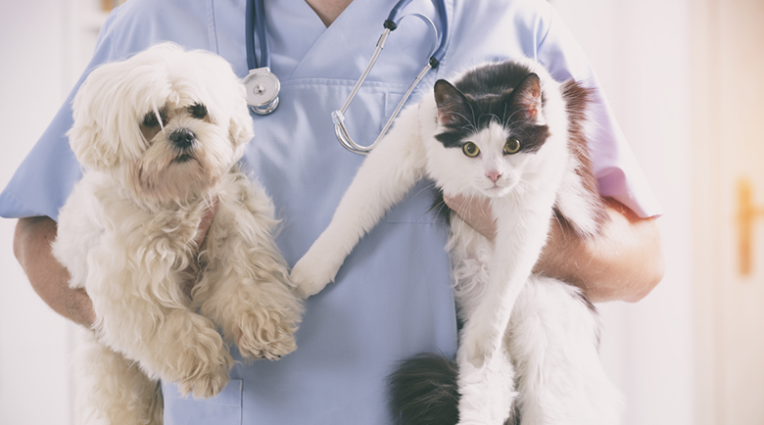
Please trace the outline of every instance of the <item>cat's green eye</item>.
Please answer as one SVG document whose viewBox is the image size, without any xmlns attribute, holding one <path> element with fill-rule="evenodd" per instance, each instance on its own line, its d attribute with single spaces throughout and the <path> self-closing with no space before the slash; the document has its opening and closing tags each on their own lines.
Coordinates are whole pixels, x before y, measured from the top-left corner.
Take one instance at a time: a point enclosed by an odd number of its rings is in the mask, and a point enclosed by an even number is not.
<svg viewBox="0 0 764 425">
<path fill-rule="evenodd" d="M 468 142 L 464 144 L 462 148 L 465 155 L 469 157 L 475 157 L 479 155 L 480 151 L 478 147 L 475 143 L 471 142 Z"/>
<path fill-rule="evenodd" d="M 509 138 L 506 142 L 504 148 L 504 153 L 508 154 L 512 154 L 516 153 L 520 150 L 521 144 L 519 140 L 515 138 Z"/>
</svg>

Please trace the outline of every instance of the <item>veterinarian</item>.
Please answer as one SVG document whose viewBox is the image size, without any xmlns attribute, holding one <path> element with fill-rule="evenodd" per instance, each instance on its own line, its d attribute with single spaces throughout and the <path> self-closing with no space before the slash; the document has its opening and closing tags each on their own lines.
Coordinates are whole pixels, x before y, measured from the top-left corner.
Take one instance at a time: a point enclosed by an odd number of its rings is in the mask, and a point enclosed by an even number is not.
<svg viewBox="0 0 764 425">
<path fill-rule="evenodd" d="M 234 366 L 228 386 L 213 400 L 181 399 L 172 383 L 164 383 L 165 424 L 389 424 L 385 406 L 384 378 L 396 362 L 421 351 L 456 353 L 456 320 L 445 244 L 447 229 L 431 210 L 432 192 L 423 181 L 353 250 L 334 283 L 306 302 L 307 311 L 297 336 L 298 350 L 276 362 L 262 361 Z M 336 141 L 330 113 L 343 103 L 366 65 L 394 1 L 344 0 L 266 0 L 265 20 L 269 39 L 271 69 L 281 80 L 280 106 L 269 116 L 253 115 L 256 138 L 248 147 L 243 162 L 271 195 L 284 226 L 277 242 L 289 264 L 294 264 L 323 230 L 363 157 L 346 152 Z M 603 97 L 597 92 L 599 100 L 590 114 L 596 122 L 589 130 L 601 195 L 609 200 L 611 219 L 602 238 L 585 243 L 568 238 L 557 225 L 536 271 L 578 283 L 593 301 L 642 299 L 663 277 L 663 262 L 659 238 L 653 217 L 662 213 Z M 0 216 L 19 217 L 13 250 L 38 294 L 57 312 L 86 327 L 93 323 L 93 312 L 86 294 L 67 288 L 68 274 L 50 255 L 50 243 L 56 236 L 56 216 L 81 172 L 64 135 L 72 123 L 70 97 L 0 196 Z M 526 56 L 539 60 L 559 80 L 573 79 L 598 90 L 598 83 L 583 54 L 552 7 L 543 0 L 447 0 L 451 37 L 440 66 L 426 75 L 408 101 L 415 104 L 439 78 L 446 78 L 481 62 Z M 190 49 L 208 49 L 226 58 L 240 77 L 248 75 L 245 42 L 245 0 L 130 0 L 111 14 L 102 29 L 94 55 L 83 78 L 98 64 L 127 57 L 159 41 L 172 40 Z M 432 45 L 431 29 L 414 19 L 398 27 L 345 117 L 360 144 L 370 145 L 418 71 Z M 416 0 L 409 6 L 440 23 L 430 0 Z M 492 217 L 483 217 L 472 224 L 490 235 Z M 459 210 L 482 209 L 454 198 L 450 203 Z"/>
</svg>

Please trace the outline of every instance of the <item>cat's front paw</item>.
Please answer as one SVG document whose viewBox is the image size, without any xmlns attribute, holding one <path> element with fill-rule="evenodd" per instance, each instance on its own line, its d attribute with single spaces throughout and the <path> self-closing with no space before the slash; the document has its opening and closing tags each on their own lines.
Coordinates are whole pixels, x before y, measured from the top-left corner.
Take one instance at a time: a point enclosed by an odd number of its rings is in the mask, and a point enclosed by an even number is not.
<svg viewBox="0 0 764 425">
<path fill-rule="evenodd" d="M 468 324 L 465 328 L 463 335 L 463 339 L 462 344 L 465 351 L 467 361 L 477 368 L 482 368 L 491 358 L 498 349 L 502 338 L 492 329 L 486 326 L 471 326 Z"/>
<path fill-rule="evenodd" d="M 303 298 L 307 298 L 320 292 L 329 282 L 333 281 L 339 268 L 339 265 L 332 267 L 331 262 L 319 255 L 315 254 L 313 248 L 304 256 L 299 260 L 292 270 L 290 275 L 290 279 L 296 287 L 297 294 Z"/>
</svg>

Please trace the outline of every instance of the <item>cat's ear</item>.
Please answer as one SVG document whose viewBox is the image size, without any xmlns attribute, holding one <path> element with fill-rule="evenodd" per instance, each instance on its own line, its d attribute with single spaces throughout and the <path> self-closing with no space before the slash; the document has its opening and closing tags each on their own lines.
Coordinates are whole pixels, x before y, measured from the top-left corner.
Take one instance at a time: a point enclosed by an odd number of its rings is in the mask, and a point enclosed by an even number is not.
<svg viewBox="0 0 764 425">
<path fill-rule="evenodd" d="M 471 110 L 467 98 L 456 88 L 446 80 L 440 79 L 435 84 L 434 91 L 438 114 L 438 121 L 443 125 L 458 125 L 467 123 L 466 112 Z"/>
<path fill-rule="evenodd" d="M 515 89 L 511 92 L 509 102 L 513 109 L 519 111 L 525 120 L 536 120 L 540 115 L 542 103 L 541 100 L 541 85 L 539 75 L 532 73 L 525 77 Z"/>
</svg>

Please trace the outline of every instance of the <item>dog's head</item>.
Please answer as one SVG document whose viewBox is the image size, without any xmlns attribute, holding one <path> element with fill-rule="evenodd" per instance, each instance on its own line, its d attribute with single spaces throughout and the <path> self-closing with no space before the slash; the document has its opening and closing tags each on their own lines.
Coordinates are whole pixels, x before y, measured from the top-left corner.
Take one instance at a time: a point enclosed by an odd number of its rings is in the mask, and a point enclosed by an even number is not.
<svg viewBox="0 0 764 425">
<path fill-rule="evenodd" d="M 183 200 L 212 186 L 243 154 L 244 144 L 253 137 L 252 124 L 245 98 L 244 88 L 228 63 L 217 55 L 202 51 L 185 51 L 175 44 L 163 43 L 154 46 L 124 61 L 105 64 L 95 69 L 82 85 L 73 102 L 74 125 L 68 134 L 71 146 L 77 158 L 85 168 L 106 173 L 116 178 L 137 197 L 149 200 Z"/>
</svg>

